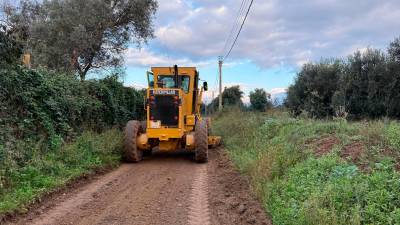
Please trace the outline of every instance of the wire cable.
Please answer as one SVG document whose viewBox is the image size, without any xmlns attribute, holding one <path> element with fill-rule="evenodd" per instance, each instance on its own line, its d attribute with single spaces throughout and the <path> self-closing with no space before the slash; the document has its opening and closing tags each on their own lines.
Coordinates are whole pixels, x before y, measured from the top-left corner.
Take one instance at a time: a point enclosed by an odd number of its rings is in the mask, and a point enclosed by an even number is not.
<svg viewBox="0 0 400 225">
<path fill-rule="evenodd" d="M 250 4 L 248 8 L 245 16 L 243 20 L 239 30 L 231 47 L 230 48 L 230 49 L 226 55 L 224 56 L 223 61 L 225 61 L 229 56 L 237 41 L 242 29 L 247 18 L 252 5 L 254 0 L 251 0 Z"/>
<path fill-rule="evenodd" d="M 222 52 L 225 52 L 228 45 L 228 44 L 233 36 L 235 30 L 236 33 L 237 27 L 238 29 L 240 23 L 240 19 L 244 13 L 244 7 L 246 4 L 244 3 L 248 1 L 246 0 L 242 0 L 240 7 L 237 13 L 235 21 L 233 25 L 227 38 L 223 49 Z"/>
</svg>

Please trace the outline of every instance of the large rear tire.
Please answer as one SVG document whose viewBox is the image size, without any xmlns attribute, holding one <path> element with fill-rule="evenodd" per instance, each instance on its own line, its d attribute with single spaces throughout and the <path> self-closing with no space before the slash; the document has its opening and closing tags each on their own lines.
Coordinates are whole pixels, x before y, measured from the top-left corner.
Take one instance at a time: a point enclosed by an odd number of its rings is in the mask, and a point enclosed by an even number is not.
<svg viewBox="0 0 400 225">
<path fill-rule="evenodd" d="M 208 134 L 207 121 L 205 120 L 201 120 L 196 123 L 195 130 L 195 161 L 201 163 L 207 162 L 208 160 Z"/>
<path fill-rule="evenodd" d="M 144 132 L 143 127 L 142 127 L 140 122 L 138 121 L 132 120 L 127 122 L 127 124 L 124 131 L 124 160 L 128 162 L 138 162 L 143 159 L 142 158 L 143 153 L 137 148 L 137 144 L 136 142 L 137 138 L 140 134 Z"/>
</svg>

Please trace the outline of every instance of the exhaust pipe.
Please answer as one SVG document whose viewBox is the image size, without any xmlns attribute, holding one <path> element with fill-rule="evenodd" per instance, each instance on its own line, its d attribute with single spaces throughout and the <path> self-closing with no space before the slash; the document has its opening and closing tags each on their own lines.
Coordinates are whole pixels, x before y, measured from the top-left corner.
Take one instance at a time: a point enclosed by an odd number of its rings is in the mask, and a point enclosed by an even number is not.
<svg viewBox="0 0 400 225">
<path fill-rule="evenodd" d="M 175 81 L 175 88 L 178 88 L 179 87 L 178 82 L 179 82 L 178 71 L 178 66 L 176 65 L 174 65 L 174 69 Z"/>
</svg>

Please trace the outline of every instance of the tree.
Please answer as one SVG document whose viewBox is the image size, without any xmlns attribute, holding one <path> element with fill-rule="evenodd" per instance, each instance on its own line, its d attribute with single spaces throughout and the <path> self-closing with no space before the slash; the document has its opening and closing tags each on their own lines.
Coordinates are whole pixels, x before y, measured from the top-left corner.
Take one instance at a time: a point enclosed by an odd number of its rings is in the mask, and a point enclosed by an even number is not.
<svg viewBox="0 0 400 225">
<path fill-rule="evenodd" d="M 229 87 L 225 87 L 225 88 L 222 94 L 222 102 L 223 106 L 237 106 L 242 107 L 243 103 L 241 99 L 243 97 L 243 93 L 240 89 L 240 88 L 239 84 L 235 86 Z M 217 96 L 217 97 L 213 99 L 211 103 L 207 106 L 209 112 L 213 112 L 217 111 L 219 102 L 219 96 Z"/>
<path fill-rule="evenodd" d="M 387 110 L 388 116 L 396 118 L 400 118 L 400 61 L 400 38 L 396 38 L 393 42 L 390 43 L 388 50 L 389 57 L 388 68 L 388 72 L 391 76 L 391 80 L 388 85 L 386 89 L 389 93 L 386 100 Z"/>
<path fill-rule="evenodd" d="M 311 116 L 321 118 L 334 115 L 334 110 L 332 106 L 332 97 L 337 89 L 342 69 L 340 61 L 336 60 L 326 60 L 316 64 L 310 63 L 303 65 L 303 66 L 296 79 L 294 84 L 289 87 L 288 94 L 285 104 L 292 112 L 294 115 L 298 115 L 303 111 L 307 111 Z"/>
<path fill-rule="evenodd" d="M 398 38 L 397 38 L 393 41 L 390 44 L 388 49 L 388 53 L 392 61 L 400 63 L 400 37 Z"/>
<path fill-rule="evenodd" d="M 157 7 L 157 0 L 46 0 L 41 3 L 32 3 L 28 1 L 21 1 L 20 7 L 13 10 L 8 10 L 10 25 L 23 37 L 27 37 L 28 42 L 24 49 L 32 52 L 34 66 L 45 66 L 51 69 L 77 73 L 83 81 L 89 71 L 95 69 L 113 68 L 121 66 L 123 61 L 122 54 L 127 49 L 129 41 L 139 46 L 153 36 L 152 19 Z"/>
<path fill-rule="evenodd" d="M 250 99 L 251 107 L 255 110 L 260 111 L 264 111 L 269 107 L 271 106 L 271 98 L 270 94 L 266 93 L 266 91 L 265 90 L 261 88 L 261 89 L 256 88 L 255 90 L 250 92 Z"/>
<path fill-rule="evenodd" d="M 387 71 L 386 57 L 380 50 L 368 49 L 364 54 L 358 51 L 349 57 L 343 85 L 346 107 L 349 112 L 349 114 L 356 118 L 369 117 L 375 118 L 386 115 L 386 108 L 385 101 L 388 94 L 387 85 L 390 84 L 390 75 Z"/>
<path fill-rule="evenodd" d="M 222 92 L 223 105 L 226 106 L 231 106 L 235 105 L 238 106 L 242 106 L 243 104 L 242 100 L 240 99 L 243 97 L 243 93 L 240 89 L 240 86 L 238 85 L 230 87 L 225 87 L 223 93 Z"/>
<path fill-rule="evenodd" d="M 396 38 L 390 45 L 386 54 L 380 50 L 368 48 L 365 52 L 356 51 L 353 55 L 349 56 L 347 60 L 343 62 L 337 60 L 332 62 L 327 61 L 323 61 L 318 64 L 312 63 L 304 65 L 298 74 L 294 84 L 289 87 L 288 94 L 285 104 L 295 116 L 304 111 L 315 117 L 322 117 L 335 115 L 348 116 L 355 119 L 368 118 L 376 118 L 387 116 L 400 119 L 400 38 Z"/>
<path fill-rule="evenodd" d="M 13 38 L 8 31 L 7 32 L 6 26 L 2 26 L 0 23 L 0 66 L 3 67 L 14 64 L 18 61 L 22 53 L 22 46 L 15 40 Z"/>
</svg>

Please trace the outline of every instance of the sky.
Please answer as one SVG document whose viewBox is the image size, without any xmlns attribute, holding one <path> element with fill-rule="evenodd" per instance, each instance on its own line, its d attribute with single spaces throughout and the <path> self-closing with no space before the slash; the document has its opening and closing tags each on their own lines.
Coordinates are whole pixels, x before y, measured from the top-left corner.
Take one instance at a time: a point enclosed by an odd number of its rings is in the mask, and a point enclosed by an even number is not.
<svg viewBox="0 0 400 225">
<path fill-rule="evenodd" d="M 345 57 L 357 50 L 363 50 L 368 47 L 377 48 L 385 50 L 390 42 L 396 37 L 400 37 L 400 0 L 258 0 L 254 0 L 251 10 L 235 47 L 223 66 L 223 86 L 240 85 L 246 95 L 255 88 L 262 88 L 274 95 L 284 92 L 287 87 L 294 82 L 296 74 L 304 63 L 311 61 L 317 61 L 322 58 Z M 146 72 L 152 66 L 194 66 L 198 67 L 201 79 L 208 81 L 210 91 L 207 91 L 205 100 L 209 101 L 213 92 L 217 97 L 218 56 L 226 54 L 227 50 L 224 46 L 235 22 L 242 0 L 158 0 L 158 9 L 154 18 L 154 30 L 155 38 L 139 48 L 132 43 L 125 54 L 126 75 L 123 80 L 126 85 L 140 87 L 146 87 Z M 244 0 L 245 8 L 252 0 Z M 248 101 L 247 97 L 243 100 Z"/>
<path fill-rule="evenodd" d="M 383 1 L 371 0 L 284 0 L 254 0 L 252 8 L 236 45 L 228 59 L 223 64 L 223 86 L 240 85 L 243 91 L 247 94 L 255 88 L 263 88 L 274 95 L 283 92 L 293 81 L 302 64 L 311 61 L 317 61 L 322 58 L 345 57 L 357 50 L 362 50 L 368 47 L 386 49 L 389 43 L 396 37 L 400 36 L 400 0 L 387 0 Z M 146 82 L 145 73 L 151 66 L 171 66 L 175 64 L 182 66 L 197 66 L 200 72 L 201 79 L 208 81 L 211 90 L 206 94 L 206 102 L 212 95 L 212 90 L 217 97 L 218 56 L 226 54 L 224 47 L 241 5 L 242 0 L 159 0 L 159 7 L 154 19 L 155 38 L 139 49 L 134 46 L 130 47 L 126 53 L 127 74 L 124 82 L 128 85 L 145 86 Z M 249 5 L 250 0 L 245 1 L 245 5 Z"/>
</svg>

